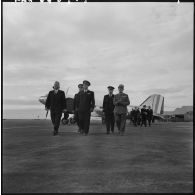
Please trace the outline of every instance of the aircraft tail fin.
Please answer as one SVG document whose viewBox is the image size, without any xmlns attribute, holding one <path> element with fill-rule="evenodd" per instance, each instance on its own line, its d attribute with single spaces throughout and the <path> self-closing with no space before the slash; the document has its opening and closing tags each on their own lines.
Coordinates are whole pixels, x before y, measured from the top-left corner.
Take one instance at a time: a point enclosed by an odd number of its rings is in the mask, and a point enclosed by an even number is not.
<svg viewBox="0 0 195 195">
<path fill-rule="evenodd" d="M 150 106 L 153 110 L 153 114 L 154 114 L 158 115 L 163 114 L 164 110 L 164 97 L 162 95 L 156 94 L 154 94 L 150 96 L 138 107 L 142 107 L 144 105 L 148 106 L 146 107 Z"/>
</svg>

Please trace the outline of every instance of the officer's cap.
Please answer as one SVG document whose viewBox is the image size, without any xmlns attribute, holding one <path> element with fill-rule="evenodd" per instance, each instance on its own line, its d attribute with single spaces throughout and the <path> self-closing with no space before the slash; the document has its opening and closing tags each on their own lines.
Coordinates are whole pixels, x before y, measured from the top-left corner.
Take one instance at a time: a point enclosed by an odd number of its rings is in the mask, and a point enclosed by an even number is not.
<svg viewBox="0 0 195 195">
<path fill-rule="evenodd" d="M 111 90 L 112 90 L 116 89 L 112 86 L 108 86 L 107 88 Z"/>
<path fill-rule="evenodd" d="M 79 83 L 78 88 L 82 88 L 83 86 L 83 84 L 80 84 Z"/>
<path fill-rule="evenodd" d="M 83 84 L 85 84 L 89 86 L 91 85 L 89 81 L 85 80 L 84 79 Z"/>
<path fill-rule="evenodd" d="M 120 88 L 124 89 L 124 85 L 122 84 L 121 84 L 117 87 Z"/>
</svg>

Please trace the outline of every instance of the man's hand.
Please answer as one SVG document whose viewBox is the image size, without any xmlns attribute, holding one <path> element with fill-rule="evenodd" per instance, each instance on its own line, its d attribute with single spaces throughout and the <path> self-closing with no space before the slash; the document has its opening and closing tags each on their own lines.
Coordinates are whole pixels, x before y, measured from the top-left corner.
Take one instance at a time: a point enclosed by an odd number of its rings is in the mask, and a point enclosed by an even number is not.
<svg viewBox="0 0 195 195">
<path fill-rule="evenodd" d="M 117 106 L 121 106 L 121 102 L 119 101 L 117 101 Z"/>
</svg>

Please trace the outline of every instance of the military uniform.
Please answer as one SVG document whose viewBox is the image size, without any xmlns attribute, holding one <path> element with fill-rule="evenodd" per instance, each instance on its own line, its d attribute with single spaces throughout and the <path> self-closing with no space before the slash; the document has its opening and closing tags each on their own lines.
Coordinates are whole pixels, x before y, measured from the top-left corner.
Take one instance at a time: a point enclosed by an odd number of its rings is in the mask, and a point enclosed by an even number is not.
<svg viewBox="0 0 195 195">
<path fill-rule="evenodd" d="M 141 111 L 141 126 L 144 124 L 146 128 L 147 124 L 147 120 L 146 122 L 147 118 L 147 109 L 146 108 L 142 108 Z"/>
<path fill-rule="evenodd" d="M 147 118 L 149 126 L 151 126 L 151 122 L 153 117 L 153 110 L 151 109 L 147 109 Z"/>
<path fill-rule="evenodd" d="M 105 114 L 105 119 L 107 131 L 107 133 L 110 133 L 110 129 L 113 133 L 114 131 L 114 125 L 115 121 L 114 114 L 114 107 L 115 107 L 113 103 L 114 95 L 108 95 L 110 94 L 104 96 L 103 105 L 103 111 Z"/>
<path fill-rule="evenodd" d="M 89 130 L 90 122 L 91 110 L 93 110 L 95 106 L 94 92 L 89 90 L 85 91 L 81 91 L 79 95 L 77 106 L 78 106 L 78 110 L 79 122 L 81 129 L 85 134 L 88 134 Z"/>
<path fill-rule="evenodd" d="M 54 90 L 50 91 L 47 97 L 46 103 L 45 106 L 48 109 L 50 109 L 51 118 L 54 128 L 54 132 L 57 133 L 60 125 L 61 115 L 62 117 L 62 112 L 65 108 L 66 110 L 66 102 L 65 95 L 64 91 L 60 90 L 58 90 L 56 94 Z"/>
<path fill-rule="evenodd" d="M 134 111 L 134 125 L 137 126 L 138 125 L 138 121 L 140 116 L 140 111 L 138 109 Z"/>
<path fill-rule="evenodd" d="M 128 95 L 124 93 L 119 93 L 115 95 L 114 98 L 113 102 L 115 106 L 114 111 L 115 115 L 115 119 L 117 127 L 118 127 L 119 133 L 122 132 L 122 134 L 125 130 L 126 119 L 127 111 L 127 105 L 131 104 L 130 103 Z"/>
<path fill-rule="evenodd" d="M 139 109 L 138 108 L 137 117 L 137 125 L 140 125 L 141 121 L 141 113 Z"/>
</svg>

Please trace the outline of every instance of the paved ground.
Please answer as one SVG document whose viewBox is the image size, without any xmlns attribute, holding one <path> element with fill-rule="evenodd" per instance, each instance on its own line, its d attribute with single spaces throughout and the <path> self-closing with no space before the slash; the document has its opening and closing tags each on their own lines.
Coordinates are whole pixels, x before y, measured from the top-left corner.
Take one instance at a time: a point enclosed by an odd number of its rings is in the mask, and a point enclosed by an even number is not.
<svg viewBox="0 0 195 195">
<path fill-rule="evenodd" d="M 3 192 L 27 193 L 34 192 L 66 193 L 71 192 L 113 192 L 144 193 L 161 192 L 165 193 L 172 192 L 193 192 L 193 186 L 193 123 L 169 123 L 157 124 L 150 128 L 137 128 L 128 124 L 126 130 L 126 134 L 123 136 L 105 134 L 105 126 L 97 123 L 93 123 L 90 128 L 90 132 L 89 136 L 82 136 L 76 133 L 76 126 L 61 126 L 59 136 L 52 136 L 51 131 L 51 125 L 50 121 L 44 120 L 5 120 L 3 123 L 3 169 Z"/>
</svg>

